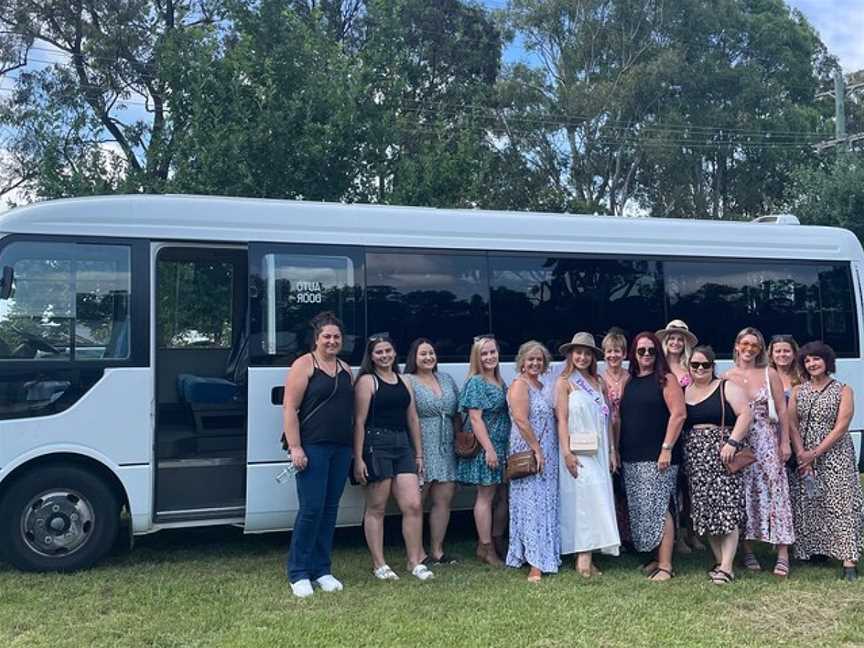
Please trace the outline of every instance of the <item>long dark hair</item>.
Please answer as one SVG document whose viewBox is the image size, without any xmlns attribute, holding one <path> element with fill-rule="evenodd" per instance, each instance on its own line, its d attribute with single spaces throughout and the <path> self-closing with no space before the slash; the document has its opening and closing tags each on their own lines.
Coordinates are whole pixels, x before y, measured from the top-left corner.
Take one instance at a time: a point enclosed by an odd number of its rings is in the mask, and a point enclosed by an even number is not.
<svg viewBox="0 0 864 648">
<path fill-rule="evenodd" d="M 312 330 L 311 347 L 314 350 L 319 336 L 325 326 L 331 325 L 337 327 L 344 338 L 344 326 L 340 319 L 331 311 L 323 311 L 314 316 L 309 323 Z"/>
<path fill-rule="evenodd" d="M 380 343 L 389 343 L 393 348 L 395 354 L 396 350 L 395 345 L 389 335 L 373 336 L 367 341 L 364 353 L 357 376 L 358 378 L 367 374 L 375 374 L 375 368 L 371 356 L 375 346 Z M 394 358 L 393 369 L 394 373 L 399 373 L 398 360 L 398 353 L 396 358 Z"/>
<path fill-rule="evenodd" d="M 411 344 L 409 348 L 405 362 L 405 374 L 417 374 L 417 364 L 416 357 L 419 347 L 423 344 L 427 344 L 431 346 L 436 354 L 436 363 L 432 370 L 433 372 L 437 372 L 438 367 L 437 358 L 437 351 L 433 342 L 427 338 L 421 337 L 414 340 Z"/>
<path fill-rule="evenodd" d="M 637 350 L 638 342 L 642 339 L 649 339 L 653 344 L 655 349 L 654 362 L 654 374 L 660 387 L 665 387 L 667 374 L 671 372 L 664 355 L 662 346 L 655 333 L 648 331 L 643 331 L 636 335 L 632 340 L 628 355 L 629 364 L 628 369 L 631 378 L 637 378 L 639 375 L 639 368 Z"/>
<path fill-rule="evenodd" d="M 717 379 L 716 370 L 716 354 L 710 345 L 699 345 L 692 349 L 691 357 L 697 353 L 698 353 L 704 356 L 708 362 L 712 363 L 711 372 L 712 381 L 713 380 Z M 692 370 L 690 370 L 691 376 L 692 374 Z"/>
</svg>

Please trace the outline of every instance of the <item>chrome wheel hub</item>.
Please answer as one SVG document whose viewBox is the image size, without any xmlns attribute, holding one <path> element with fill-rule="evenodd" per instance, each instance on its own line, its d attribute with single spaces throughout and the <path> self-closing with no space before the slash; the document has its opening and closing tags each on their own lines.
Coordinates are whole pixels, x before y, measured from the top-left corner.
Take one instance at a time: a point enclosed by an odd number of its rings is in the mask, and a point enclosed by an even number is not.
<svg viewBox="0 0 864 648">
<path fill-rule="evenodd" d="M 44 492 L 33 498 L 22 512 L 20 530 L 24 541 L 31 550 L 41 555 L 50 557 L 70 554 L 81 548 L 88 540 L 93 529 L 94 517 L 93 506 L 76 491 L 59 489 Z"/>
</svg>

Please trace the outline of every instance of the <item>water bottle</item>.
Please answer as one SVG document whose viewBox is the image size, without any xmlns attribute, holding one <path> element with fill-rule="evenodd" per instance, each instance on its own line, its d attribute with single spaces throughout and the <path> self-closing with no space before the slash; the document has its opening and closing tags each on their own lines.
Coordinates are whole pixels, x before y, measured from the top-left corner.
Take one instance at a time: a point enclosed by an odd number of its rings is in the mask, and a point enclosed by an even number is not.
<svg viewBox="0 0 864 648">
<path fill-rule="evenodd" d="M 288 465 L 281 470 L 275 477 L 275 481 L 279 484 L 283 484 L 296 474 L 297 470 L 295 466 L 289 461 Z"/>
<path fill-rule="evenodd" d="M 812 471 L 807 473 L 803 477 L 804 490 L 807 498 L 817 498 L 820 494 L 820 489 L 815 477 L 815 475 Z"/>
</svg>

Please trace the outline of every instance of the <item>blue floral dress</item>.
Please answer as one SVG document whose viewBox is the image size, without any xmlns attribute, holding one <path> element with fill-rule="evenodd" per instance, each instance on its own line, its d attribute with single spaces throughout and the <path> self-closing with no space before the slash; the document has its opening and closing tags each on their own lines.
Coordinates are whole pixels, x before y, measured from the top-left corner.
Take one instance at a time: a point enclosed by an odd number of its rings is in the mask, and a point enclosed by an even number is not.
<svg viewBox="0 0 864 648">
<path fill-rule="evenodd" d="M 545 462 L 542 473 L 510 482 L 509 509 L 510 520 L 509 547 L 505 563 L 512 567 L 519 567 L 526 563 L 539 569 L 545 573 L 556 573 L 561 563 L 560 557 L 561 551 L 559 520 L 559 455 L 553 403 L 548 390 L 539 390 L 529 385 L 529 422 L 541 448 Z M 517 426 L 513 424 L 510 436 L 510 454 L 530 450 Z"/>
<path fill-rule="evenodd" d="M 458 413 L 459 391 L 454 379 L 448 373 L 435 373 L 442 393 L 440 396 L 410 374 L 405 375 L 411 382 L 414 392 L 415 402 L 421 429 L 424 463 L 425 481 L 430 482 L 436 481 L 447 482 L 456 480 L 456 458 L 454 450 L 454 438 L 453 417 Z"/>
<path fill-rule="evenodd" d="M 498 457 L 498 469 L 492 470 L 486 465 L 485 451 L 481 450 L 475 457 L 468 459 L 458 458 L 456 471 L 457 481 L 468 484 L 489 486 L 502 483 L 505 471 L 509 436 L 511 423 L 506 400 L 506 387 L 488 383 L 482 376 L 477 375 L 470 378 L 463 387 L 460 398 L 460 409 L 466 412 L 470 409 L 483 409 L 482 417 L 491 441 Z M 466 420 L 466 429 L 471 430 L 470 420 Z"/>
</svg>

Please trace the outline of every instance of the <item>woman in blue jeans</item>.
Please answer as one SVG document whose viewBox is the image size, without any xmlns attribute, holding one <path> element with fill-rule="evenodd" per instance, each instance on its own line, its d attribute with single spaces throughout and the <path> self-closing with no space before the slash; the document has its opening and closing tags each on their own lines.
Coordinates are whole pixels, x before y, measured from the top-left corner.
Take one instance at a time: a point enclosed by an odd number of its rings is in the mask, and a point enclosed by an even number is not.
<svg viewBox="0 0 864 648">
<path fill-rule="evenodd" d="M 339 502 L 349 473 L 353 439 L 353 379 L 350 367 L 337 358 L 343 343 L 343 325 L 332 312 L 323 312 L 312 319 L 313 350 L 295 360 L 286 379 L 283 406 L 283 432 L 296 473 L 296 482 L 299 507 L 293 531 L 287 564 L 287 569 L 293 594 L 301 599 L 313 595 L 313 583 L 326 592 L 340 591 L 344 586 L 331 574 L 331 552 Z"/>
</svg>

